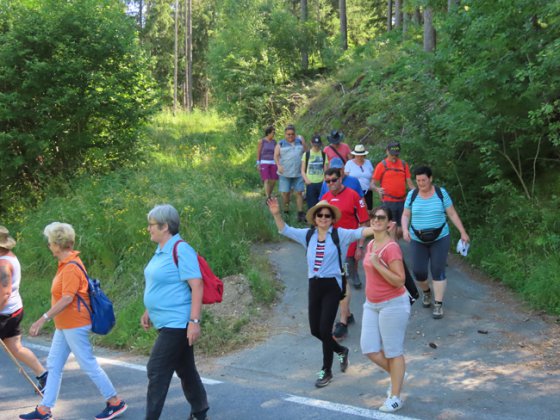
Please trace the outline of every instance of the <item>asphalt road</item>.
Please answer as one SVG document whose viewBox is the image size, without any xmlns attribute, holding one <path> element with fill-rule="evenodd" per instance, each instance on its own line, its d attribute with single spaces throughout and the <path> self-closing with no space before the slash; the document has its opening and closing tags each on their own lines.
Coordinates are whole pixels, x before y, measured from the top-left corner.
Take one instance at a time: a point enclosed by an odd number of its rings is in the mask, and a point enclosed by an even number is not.
<svg viewBox="0 0 560 420">
<path fill-rule="evenodd" d="M 557 419 L 560 408 L 560 373 L 551 341 L 557 338 L 558 327 L 543 320 L 540 316 L 524 309 L 504 288 L 486 281 L 471 278 L 454 266 L 448 268 L 449 287 L 446 298 L 445 317 L 441 320 L 432 320 L 431 311 L 416 303 L 413 308 L 406 341 L 408 379 L 403 392 L 405 407 L 394 415 L 380 413 L 377 408 L 383 401 L 388 378 L 359 352 L 359 336 L 363 291 L 354 291 L 352 309 L 357 321 L 344 343 L 351 348 L 350 366 L 345 374 L 338 372 L 330 385 L 322 389 L 314 388 L 315 373 L 321 368 L 320 343 L 308 334 L 306 301 L 307 289 L 302 248 L 293 242 L 262 246 L 258 251 L 268 255 L 286 287 L 283 299 L 276 307 L 270 324 L 270 338 L 241 351 L 221 358 L 198 361 L 199 369 L 205 380 L 211 407 L 209 414 L 212 420 L 265 419 L 355 419 L 364 418 L 387 419 Z M 123 419 L 143 419 L 146 384 L 145 358 L 99 349 L 95 352 L 121 395 L 130 406 Z M 104 406 L 94 386 L 71 359 L 66 369 L 59 400 L 55 410 L 55 419 L 92 419 Z M 32 410 L 39 400 L 9 359 L 0 351 L 0 419 L 17 419 L 17 414 Z M 186 419 L 190 410 L 182 395 L 178 381 L 173 380 L 162 419 Z M 42 359 L 46 357 L 48 342 L 26 339 Z"/>
</svg>

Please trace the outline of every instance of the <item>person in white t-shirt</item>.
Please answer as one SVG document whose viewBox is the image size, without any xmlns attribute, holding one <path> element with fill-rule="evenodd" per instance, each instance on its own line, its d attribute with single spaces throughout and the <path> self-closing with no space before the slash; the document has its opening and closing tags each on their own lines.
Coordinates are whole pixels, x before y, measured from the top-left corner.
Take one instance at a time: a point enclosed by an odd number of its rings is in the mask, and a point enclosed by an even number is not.
<svg viewBox="0 0 560 420">
<path fill-rule="evenodd" d="M 368 210 L 371 210 L 373 206 L 372 193 L 370 186 L 374 169 L 372 163 L 365 157 L 368 153 L 363 144 L 356 144 L 351 153 L 354 157 L 354 158 L 345 163 L 344 173 L 358 179 L 364 195 L 364 199 L 366 202 Z"/>
</svg>

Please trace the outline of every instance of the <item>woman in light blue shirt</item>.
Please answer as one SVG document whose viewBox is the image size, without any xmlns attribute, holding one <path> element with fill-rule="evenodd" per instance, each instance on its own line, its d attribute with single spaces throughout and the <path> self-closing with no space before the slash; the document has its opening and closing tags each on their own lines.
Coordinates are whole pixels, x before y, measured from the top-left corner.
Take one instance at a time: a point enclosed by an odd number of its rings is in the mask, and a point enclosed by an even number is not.
<svg viewBox="0 0 560 420">
<path fill-rule="evenodd" d="M 190 419 L 207 419 L 206 413 L 208 409 L 207 395 L 195 365 L 193 346 L 201 333 L 200 323 L 202 304 L 203 285 L 196 252 L 179 236 L 179 213 L 170 204 L 155 206 L 148 214 L 148 230 L 151 240 L 159 245 L 144 271 L 146 283 L 144 298 L 145 312 L 141 318 L 141 325 L 147 331 L 153 323 L 158 332 L 158 336 L 152 349 L 147 367 L 148 382 L 146 420 L 159 419 L 166 397 L 172 376 L 175 371 L 181 382 L 183 392 L 191 406 Z M 177 262 L 173 259 L 176 251 Z"/>
<path fill-rule="evenodd" d="M 323 356 L 323 365 L 314 386 L 319 388 L 328 385 L 333 378 L 332 367 L 335 352 L 339 360 L 341 372 L 345 372 L 348 365 L 348 359 L 349 349 L 339 344 L 332 336 L 332 330 L 339 304 L 345 288 L 341 271 L 341 261 L 346 254 L 350 244 L 359 239 L 373 234 L 372 228 L 345 229 L 341 228 L 334 230 L 333 225 L 341 216 L 340 210 L 326 201 L 321 201 L 309 210 L 306 215 L 307 222 L 315 227 L 301 229 L 290 227 L 283 221 L 278 203 L 276 198 L 271 198 L 267 202 L 270 211 L 281 234 L 299 243 L 306 248 L 307 263 L 308 267 L 309 291 L 308 314 L 311 334 L 322 342 Z M 337 236 L 340 253 L 336 246 Z"/>
<path fill-rule="evenodd" d="M 435 320 L 443 317 L 443 300 L 447 282 L 445 270 L 450 243 L 450 234 L 446 216 L 450 219 L 459 231 L 463 242 L 468 243 L 470 239 L 466 231 L 447 191 L 432 184 L 432 171 L 430 167 L 421 166 L 413 170 L 418 188 L 408 192 L 401 221 L 404 240 L 411 243 L 411 248 L 413 259 L 413 270 L 415 278 L 423 292 L 422 302 L 424 307 L 429 308 L 431 304 L 431 292 L 428 280 L 428 264 L 432 275 L 434 294 L 434 305 L 432 315 Z"/>
</svg>

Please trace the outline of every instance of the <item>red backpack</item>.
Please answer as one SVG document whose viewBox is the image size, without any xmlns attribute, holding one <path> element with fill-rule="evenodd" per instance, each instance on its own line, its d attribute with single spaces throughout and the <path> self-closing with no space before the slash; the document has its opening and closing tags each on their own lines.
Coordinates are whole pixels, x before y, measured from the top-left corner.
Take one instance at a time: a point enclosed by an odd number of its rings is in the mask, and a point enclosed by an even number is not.
<svg viewBox="0 0 560 420">
<path fill-rule="evenodd" d="M 222 302 L 223 290 L 223 281 L 215 275 L 205 259 L 197 253 L 197 257 L 203 281 L 203 295 L 202 304 L 213 304 Z M 178 266 L 178 261 L 177 248 L 180 243 L 185 241 L 181 239 L 174 244 L 173 251 L 173 259 L 176 266 Z"/>
</svg>

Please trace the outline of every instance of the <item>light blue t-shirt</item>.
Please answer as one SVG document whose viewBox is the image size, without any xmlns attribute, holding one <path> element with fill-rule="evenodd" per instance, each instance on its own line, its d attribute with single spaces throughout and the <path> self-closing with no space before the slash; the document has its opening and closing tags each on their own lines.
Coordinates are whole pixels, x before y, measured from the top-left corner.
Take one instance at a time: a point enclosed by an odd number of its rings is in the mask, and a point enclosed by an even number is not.
<svg viewBox="0 0 560 420">
<path fill-rule="evenodd" d="M 174 263 L 172 255 L 174 244 L 182 238 L 177 233 L 160 249 L 159 244 L 154 255 L 144 270 L 146 284 L 144 294 L 144 303 L 153 324 L 157 329 L 165 327 L 170 328 L 186 328 L 190 316 L 191 304 L 191 291 L 187 281 L 191 279 L 201 279 L 201 274 L 196 253 L 192 247 L 186 243 L 180 243 L 177 248 L 178 262 L 178 268 Z"/>
<path fill-rule="evenodd" d="M 409 191 L 405 203 L 405 209 L 411 210 L 411 225 L 417 230 L 429 229 L 434 228 L 439 228 L 442 224 L 446 223 L 442 231 L 436 240 L 438 240 L 449 235 L 449 227 L 446 221 L 446 216 L 445 209 L 449 208 L 453 203 L 449 195 L 445 189 L 440 187 L 443 197 L 443 203 L 435 191 L 433 195 L 429 198 L 425 199 L 418 194 L 411 206 L 410 205 L 412 194 L 414 190 Z M 422 243 L 410 226 L 409 232 L 413 240 L 414 240 Z"/>
<path fill-rule="evenodd" d="M 325 243 L 325 251 L 322 264 L 317 273 L 313 271 L 316 253 L 318 238 L 317 229 L 310 238 L 307 254 L 308 278 L 315 277 L 335 277 L 342 290 L 342 279 L 339 261 L 338 252 L 332 238 L 332 226 L 328 232 Z M 364 228 L 351 229 L 337 228 L 339 236 L 342 261 L 344 263 L 350 244 L 360 239 Z M 306 238 L 309 228 L 293 228 L 286 224 L 284 228 L 280 233 L 285 236 L 299 243 L 307 249 Z"/>
</svg>

